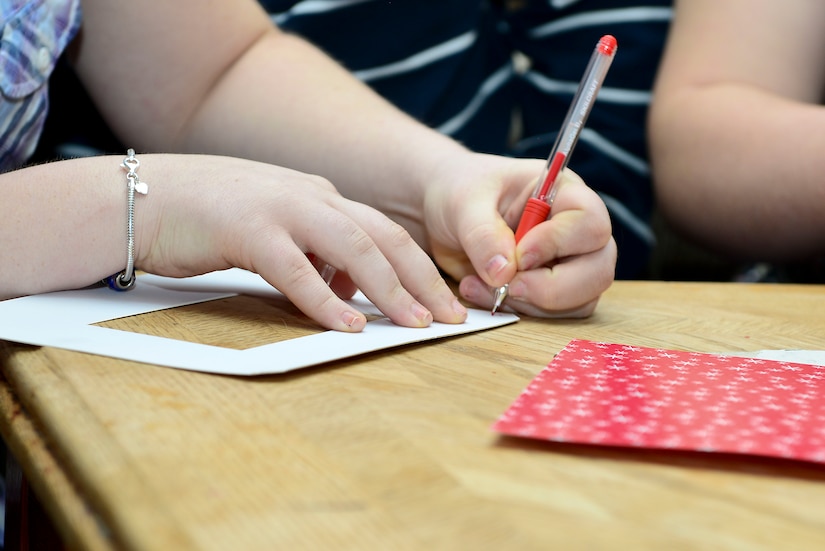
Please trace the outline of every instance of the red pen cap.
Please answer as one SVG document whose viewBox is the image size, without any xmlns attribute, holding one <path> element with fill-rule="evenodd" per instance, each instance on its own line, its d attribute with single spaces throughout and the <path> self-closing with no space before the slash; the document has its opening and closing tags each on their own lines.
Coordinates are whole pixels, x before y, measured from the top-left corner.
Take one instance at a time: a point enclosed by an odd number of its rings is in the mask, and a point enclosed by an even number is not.
<svg viewBox="0 0 825 551">
<path fill-rule="evenodd" d="M 614 36 L 610 35 L 605 35 L 601 37 L 597 46 L 597 50 L 601 53 L 608 55 L 612 55 L 615 51 L 617 47 L 617 41 Z"/>
</svg>

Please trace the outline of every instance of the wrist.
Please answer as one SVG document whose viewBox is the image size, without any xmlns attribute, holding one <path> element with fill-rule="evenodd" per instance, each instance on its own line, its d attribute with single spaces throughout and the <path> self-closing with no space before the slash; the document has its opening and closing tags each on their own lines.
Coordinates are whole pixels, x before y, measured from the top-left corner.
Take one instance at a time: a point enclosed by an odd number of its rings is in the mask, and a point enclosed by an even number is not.
<svg viewBox="0 0 825 551">
<path fill-rule="evenodd" d="M 428 196 L 433 189 L 441 187 L 450 180 L 448 174 L 456 169 L 462 158 L 473 154 L 459 143 L 446 136 L 430 131 L 437 134 L 424 142 L 417 148 L 413 147 L 405 156 L 406 164 L 403 169 L 403 177 L 393 185 L 397 191 L 397 195 L 378 208 L 390 217 L 403 225 L 421 247 L 430 253 L 426 227 L 426 208 L 428 204 Z"/>
</svg>

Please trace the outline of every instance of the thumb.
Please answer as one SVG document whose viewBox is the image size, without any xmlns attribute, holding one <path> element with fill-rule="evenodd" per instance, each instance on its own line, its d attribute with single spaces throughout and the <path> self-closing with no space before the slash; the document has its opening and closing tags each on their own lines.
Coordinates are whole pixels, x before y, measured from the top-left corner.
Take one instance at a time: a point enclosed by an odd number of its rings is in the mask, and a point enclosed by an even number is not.
<svg viewBox="0 0 825 551">
<path fill-rule="evenodd" d="M 464 210 L 464 214 L 458 225 L 461 245 L 477 273 L 486 284 L 492 287 L 497 287 L 510 282 L 517 272 L 517 264 L 515 260 L 515 240 L 513 232 L 501 216 L 495 209 L 486 208 L 477 203 Z"/>
</svg>

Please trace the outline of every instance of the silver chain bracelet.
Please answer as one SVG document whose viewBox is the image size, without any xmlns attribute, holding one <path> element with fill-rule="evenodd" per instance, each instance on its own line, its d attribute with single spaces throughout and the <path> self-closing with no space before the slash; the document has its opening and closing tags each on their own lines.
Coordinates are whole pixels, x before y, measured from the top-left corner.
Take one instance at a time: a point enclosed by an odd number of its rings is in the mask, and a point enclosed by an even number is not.
<svg viewBox="0 0 825 551">
<path fill-rule="evenodd" d="M 136 279 L 134 272 L 134 252 L 135 248 L 134 225 L 135 192 L 145 195 L 148 193 L 148 184 L 140 180 L 137 173 L 140 163 L 135 156 L 135 149 L 128 149 L 126 158 L 121 165 L 126 171 L 128 197 L 127 206 L 127 259 L 126 268 L 121 272 L 108 277 L 106 281 L 109 288 L 118 291 L 128 291 L 134 287 Z"/>
</svg>

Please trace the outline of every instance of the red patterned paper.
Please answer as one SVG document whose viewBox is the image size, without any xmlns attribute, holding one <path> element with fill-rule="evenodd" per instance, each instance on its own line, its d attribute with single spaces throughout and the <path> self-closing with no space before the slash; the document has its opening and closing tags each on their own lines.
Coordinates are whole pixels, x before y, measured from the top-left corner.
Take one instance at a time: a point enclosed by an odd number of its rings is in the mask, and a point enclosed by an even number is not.
<svg viewBox="0 0 825 551">
<path fill-rule="evenodd" d="M 570 342 L 530 384 L 494 425 L 494 430 L 511 435 L 545 440 L 591 444 L 751 454 L 825 462 L 825 366 L 702 353 L 695 353 L 575 340 Z"/>
</svg>

